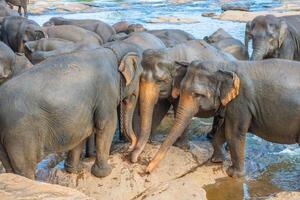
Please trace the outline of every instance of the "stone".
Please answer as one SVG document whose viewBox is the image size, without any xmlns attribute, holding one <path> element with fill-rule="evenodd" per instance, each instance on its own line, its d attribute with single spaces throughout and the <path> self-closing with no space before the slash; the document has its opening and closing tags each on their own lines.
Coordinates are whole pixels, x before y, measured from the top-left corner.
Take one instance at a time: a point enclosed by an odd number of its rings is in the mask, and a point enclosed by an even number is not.
<svg viewBox="0 0 300 200">
<path fill-rule="evenodd" d="M 9 173 L 0 174 L 0 193 L 1 199 L 6 200 L 41 200 L 39 199 L 48 200 L 93 200 L 93 198 L 88 197 L 82 193 L 76 190 L 57 185 L 53 185 L 51 184 L 34 181 L 21 176 Z"/>
<path fill-rule="evenodd" d="M 249 11 L 250 9 L 250 5 L 246 3 L 238 3 L 234 2 L 236 3 L 226 3 L 221 6 L 222 11 L 233 10 L 245 11 Z"/>
<path fill-rule="evenodd" d="M 286 199 L 291 200 L 299 200 L 300 198 L 300 192 L 281 192 L 277 194 L 273 197 L 268 198 L 267 200 L 288 200 Z"/>
</svg>

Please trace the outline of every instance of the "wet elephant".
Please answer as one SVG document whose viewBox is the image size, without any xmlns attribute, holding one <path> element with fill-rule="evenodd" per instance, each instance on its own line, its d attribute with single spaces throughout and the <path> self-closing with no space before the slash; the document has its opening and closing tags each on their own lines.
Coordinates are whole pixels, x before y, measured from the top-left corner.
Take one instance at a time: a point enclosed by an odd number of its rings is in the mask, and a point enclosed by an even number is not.
<svg viewBox="0 0 300 200">
<path fill-rule="evenodd" d="M 167 47 L 173 47 L 178 44 L 183 43 L 190 40 L 195 40 L 196 38 L 192 35 L 182 30 L 178 29 L 162 29 L 158 30 L 150 30 L 146 31 L 156 36 L 162 40 Z"/>
<path fill-rule="evenodd" d="M 223 62 L 202 62 L 196 61 L 191 64 L 181 84 L 180 97 L 177 113 L 175 120 L 169 134 L 152 161 L 148 166 L 147 171 L 151 172 L 158 163 L 164 156 L 169 148 L 182 133 L 187 125 L 194 115 L 200 112 L 205 111 L 213 114 L 220 110 L 225 110 L 225 119 L 214 140 L 214 156 L 218 155 L 220 145 L 227 141 L 231 156 L 232 165 L 227 170 L 228 176 L 237 177 L 243 176 L 244 172 L 244 150 L 246 135 L 249 132 L 271 142 L 285 144 L 300 144 L 300 112 L 300 81 L 299 77 L 300 71 L 300 63 L 293 61 L 289 61 L 277 59 L 268 59 L 270 60 L 250 62 L 249 61 Z M 288 77 L 288 81 L 282 77 Z"/>
<path fill-rule="evenodd" d="M 16 61 L 16 58 L 14 52 L 11 50 L 12 49 L 5 44 L 6 43 L 0 42 L 0 84 L 1 84 L 7 80 L 12 77 L 13 73 L 13 69 L 15 65 Z"/>
<path fill-rule="evenodd" d="M 21 17 L 22 15 L 22 8 L 24 12 L 24 16 L 27 17 L 27 6 L 29 1 L 27 0 L 5 0 L 11 8 L 12 10 L 13 8 L 13 6 L 17 6 L 18 8 L 18 12 Z"/>
<path fill-rule="evenodd" d="M 91 170 L 93 175 L 100 177 L 110 175 L 111 167 L 108 163 L 109 152 L 117 122 L 117 107 L 121 104 L 126 133 L 133 132 L 127 127 L 132 123 L 129 115 L 135 107 L 139 86 L 139 80 L 142 69 L 140 62 L 141 55 L 138 46 L 125 43 L 117 43 L 105 48 L 101 47 L 95 50 L 85 51 L 54 57 L 36 65 L 31 69 L 3 84 L 0 89 L 0 122 L 1 130 L 0 135 L 2 139 L 0 143 L 0 158 L 7 172 L 12 172 L 33 179 L 36 164 L 48 153 L 69 151 L 65 164 L 65 169 L 69 172 L 77 173 L 80 169 L 80 156 L 85 139 L 94 132 L 96 133 L 96 160 Z"/>
<path fill-rule="evenodd" d="M 157 50 L 148 50 L 143 53 L 142 65 L 144 70 L 141 76 L 140 86 L 139 105 L 141 121 L 140 124 L 140 136 L 137 144 L 131 155 L 131 161 L 136 163 L 139 156 L 143 150 L 151 134 L 160 123 L 163 118 L 167 113 L 171 106 L 171 104 L 176 111 L 178 100 L 180 83 L 187 69 L 176 62 L 191 62 L 196 59 L 205 60 L 235 60 L 231 55 L 223 53 L 209 44 L 202 40 L 194 40 L 181 44 L 174 46 L 176 47 Z"/>
<path fill-rule="evenodd" d="M 140 32 L 147 31 L 147 29 L 141 24 L 129 24 L 129 22 L 125 21 L 122 21 L 115 23 L 112 27 L 115 29 L 116 33 L 122 33 L 129 34 L 135 32 Z"/>
<path fill-rule="evenodd" d="M 104 43 L 102 39 L 95 33 L 77 26 L 71 25 L 62 25 L 58 26 L 55 26 L 43 27 L 43 31 L 46 33 L 49 38 L 58 38 L 71 41 L 77 43 L 88 44 L 101 45 Z"/>
<path fill-rule="evenodd" d="M 208 43 L 221 50 L 234 56 L 236 59 L 241 60 L 248 60 L 249 58 L 248 51 L 243 43 L 237 39 L 233 38 L 230 34 L 225 31 L 225 30 L 221 28 L 209 36 L 204 38 L 204 40 L 208 42 Z"/>
<path fill-rule="evenodd" d="M 36 64 L 48 58 L 56 56 L 74 52 L 82 50 L 86 50 L 98 48 L 99 47 L 98 45 L 79 43 L 75 43 L 70 41 L 57 38 L 43 38 L 43 39 L 36 41 L 32 41 L 25 43 L 25 54 L 28 59 L 34 64 Z"/>
<path fill-rule="evenodd" d="M 267 58 L 277 58 L 293 60 L 300 60 L 300 36 L 299 32 L 300 22 L 300 15 L 280 17 L 276 17 L 272 15 L 268 15 L 264 16 L 259 16 L 255 18 L 251 21 L 247 23 L 246 27 L 245 36 L 245 45 L 248 49 L 249 40 L 252 40 L 253 52 L 251 56 L 251 60 L 261 60 Z"/>
<path fill-rule="evenodd" d="M 12 76 L 14 77 L 20 74 L 33 67 L 33 65 L 23 53 L 16 53 L 15 56 L 16 56 L 16 60 L 15 64 L 12 69 Z"/>
<path fill-rule="evenodd" d="M 52 17 L 48 22 L 44 23 L 43 27 L 44 26 L 49 26 L 53 25 L 57 26 L 62 25 L 72 25 L 80 27 L 87 30 L 91 31 L 95 33 L 102 39 L 103 43 L 110 41 L 110 38 L 116 33 L 113 27 L 108 24 L 104 22 L 99 20 L 89 19 L 68 19 L 61 17 Z"/>
<path fill-rule="evenodd" d="M 23 53 L 24 53 L 24 44 L 28 41 L 32 41 L 47 37 L 47 36 L 40 26 L 35 22 L 19 16 L 10 16 L 4 18 L 2 23 L 1 30 L 1 38 L 4 43 L 11 47 L 14 52 Z"/>
</svg>

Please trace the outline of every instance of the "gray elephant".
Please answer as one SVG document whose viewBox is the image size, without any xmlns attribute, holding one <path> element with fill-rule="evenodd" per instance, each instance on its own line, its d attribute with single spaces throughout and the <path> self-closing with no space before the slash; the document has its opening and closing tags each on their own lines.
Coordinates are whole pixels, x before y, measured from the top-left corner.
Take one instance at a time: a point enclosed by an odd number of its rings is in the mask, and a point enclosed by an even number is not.
<svg viewBox="0 0 300 200">
<path fill-rule="evenodd" d="M 43 31 L 46 33 L 49 38 L 58 38 L 78 43 L 87 44 L 101 45 L 104 43 L 102 39 L 95 33 L 77 26 L 71 25 L 61 25 L 59 26 L 55 26 L 43 27 Z"/>
<path fill-rule="evenodd" d="M 3 84 L 0 89 L 0 123 L 1 129 L 0 158 L 7 172 L 12 172 L 33 179 L 36 164 L 48 153 L 69 151 L 65 164 L 65 169 L 69 172 L 77 173 L 80 169 L 80 156 L 85 139 L 95 131 L 96 135 L 96 159 L 92 169 L 92 174 L 98 177 L 103 177 L 109 175 L 111 171 L 111 167 L 108 163 L 109 152 L 117 122 L 117 106 L 121 105 L 121 112 L 126 134 L 131 135 L 130 125 L 132 121 L 130 114 L 135 107 L 139 86 L 139 80 L 142 69 L 140 62 L 140 51 L 137 46 L 123 42 L 108 44 L 105 48 L 101 47 L 95 50 L 83 51 L 55 57 L 36 65 L 31 69 L 12 79 Z"/>
<path fill-rule="evenodd" d="M 17 53 L 15 54 L 16 60 L 14 67 L 13 65 L 12 72 L 12 76 L 14 77 L 20 74 L 33 67 L 33 65 L 23 53 Z"/>
<path fill-rule="evenodd" d="M 205 111 L 214 114 L 221 110 L 225 112 L 224 116 L 225 120 L 218 132 L 215 139 L 214 146 L 215 151 L 220 151 L 220 147 L 226 140 L 228 144 L 231 156 L 232 166 L 227 169 L 228 176 L 237 177 L 243 176 L 244 172 L 244 150 L 246 134 L 250 132 L 266 140 L 277 143 L 286 144 L 300 144 L 300 112 L 300 81 L 299 77 L 300 71 L 300 62 L 275 59 L 268 60 L 251 62 L 240 61 L 232 62 L 202 62 L 196 61 L 191 64 L 181 84 L 180 97 L 176 118 L 169 134 L 156 155 L 149 165 L 147 171 L 151 172 L 158 163 L 164 156 L 169 148 L 182 133 L 193 116 L 200 112 Z M 288 82 L 284 77 L 288 77 Z"/>
<path fill-rule="evenodd" d="M 146 31 L 154 35 L 162 40 L 167 47 L 173 47 L 178 44 L 191 40 L 195 40 L 196 38 L 192 35 L 182 30 L 176 29 L 162 29 L 160 30 L 150 30 Z"/>
<path fill-rule="evenodd" d="M 147 31 L 147 29 L 141 24 L 129 24 L 129 22 L 125 21 L 122 21 L 118 22 L 112 25 L 112 26 L 116 32 L 117 33 L 122 33 L 129 34 L 135 32 L 140 32 Z"/>
<path fill-rule="evenodd" d="M 125 39 L 122 40 L 125 42 L 131 43 L 135 44 L 144 50 L 151 49 L 157 49 L 166 48 L 166 47 L 162 41 L 157 37 L 149 33 L 145 32 L 133 32 Z"/>
<path fill-rule="evenodd" d="M 14 53 L 5 43 L 1 42 L 0 43 L 0 84 L 1 84 L 7 80 L 12 77 L 13 73 L 13 67 L 14 67 L 16 62 L 16 58 Z"/>
<path fill-rule="evenodd" d="M 245 46 L 248 47 L 249 40 L 252 40 L 253 52 L 251 56 L 251 60 L 261 60 L 267 58 L 277 58 L 293 60 L 300 60 L 300 36 L 299 32 L 300 20 L 300 15 L 293 16 L 277 17 L 270 15 L 264 16 L 259 16 L 255 18 L 250 22 L 248 22 L 246 26 L 245 37 Z"/>
<path fill-rule="evenodd" d="M 10 8 L 7 4 L 5 0 L 0 0 L 0 17 L 13 16 L 19 16 L 19 13 L 17 11 L 10 9 Z"/>
<path fill-rule="evenodd" d="M 47 36 L 40 26 L 35 22 L 19 16 L 10 16 L 4 18 L 2 23 L 1 30 L 1 38 L 4 43 L 11 47 L 14 52 L 23 53 L 24 53 L 24 44 L 28 41 L 32 41 L 47 37 Z"/>
<path fill-rule="evenodd" d="M 241 60 L 249 60 L 249 58 L 248 51 L 243 43 L 237 39 L 233 38 L 230 34 L 225 31 L 225 30 L 221 28 L 219 29 L 211 35 L 207 37 L 207 36 L 203 39 L 207 42 L 217 48 L 221 50 L 234 56 L 236 59 Z"/>
<path fill-rule="evenodd" d="M 22 8 L 24 12 L 24 16 L 27 17 L 27 5 L 29 1 L 30 0 L 5 0 L 11 8 L 12 10 L 13 8 L 13 6 L 17 6 L 18 8 L 18 12 L 21 17 L 22 15 Z"/>
<path fill-rule="evenodd" d="M 61 17 L 52 17 L 48 22 L 44 23 L 43 27 L 44 26 L 49 26 L 56 25 L 54 26 L 63 25 L 72 25 L 80 27 L 87 30 L 91 31 L 95 33 L 102 39 L 103 43 L 110 41 L 110 38 L 116 33 L 113 27 L 108 24 L 104 22 L 99 20 L 89 19 L 68 19 Z"/>
<path fill-rule="evenodd" d="M 163 118 L 167 113 L 171 106 L 171 104 L 176 111 L 178 100 L 180 83 L 186 72 L 186 68 L 176 63 L 178 62 L 191 62 L 196 59 L 205 60 L 214 60 L 218 61 L 227 60 L 235 60 L 235 58 L 228 54 L 226 54 L 215 48 L 202 40 L 193 40 L 174 46 L 176 47 L 157 50 L 148 50 L 143 53 L 142 65 L 144 70 L 141 76 L 140 85 L 139 103 L 140 115 L 140 137 L 138 138 L 138 142 L 134 150 L 131 155 L 131 161 L 136 163 L 139 156 L 143 150 L 151 134 L 160 123 Z M 184 137 L 181 142 L 184 144 Z M 202 113 L 204 117 L 207 114 Z"/>
<path fill-rule="evenodd" d="M 28 59 L 34 64 L 36 64 L 48 58 L 56 56 L 74 52 L 82 50 L 85 50 L 94 49 L 99 47 L 99 45 L 89 44 L 79 43 L 75 43 L 70 41 L 57 38 L 43 38 L 43 39 L 36 41 L 32 41 L 25 43 L 25 54 Z"/>
</svg>

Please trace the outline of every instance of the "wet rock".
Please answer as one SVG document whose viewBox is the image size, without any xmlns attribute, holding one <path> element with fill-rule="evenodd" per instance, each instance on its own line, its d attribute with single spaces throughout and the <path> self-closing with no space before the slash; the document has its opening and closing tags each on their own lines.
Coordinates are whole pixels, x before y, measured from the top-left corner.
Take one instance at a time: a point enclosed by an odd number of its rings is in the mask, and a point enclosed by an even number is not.
<svg viewBox="0 0 300 200">
<path fill-rule="evenodd" d="M 159 17 L 155 17 L 155 18 L 148 21 L 146 22 L 151 23 L 196 23 L 200 21 L 194 19 L 188 18 L 179 17 L 173 16 L 157 16 Z"/>
<path fill-rule="evenodd" d="M 273 14 L 273 15 L 278 17 L 285 16 L 296 15 L 300 15 L 300 11 L 281 12 L 264 11 L 254 12 L 238 11 L 228 10 L 217 16 L 213 17 L 215 19 L 228 21 L 247 22 L 253 20 L 256 16 L 263 15 Z"/>
<path fill-rule="evenodd" d="M 208 13 L 202 13 L 201 16 L 206 17 L 213 17 L 218 15 L 215 13 L 210 12 Z"/>
<path fill-rule="evenodd" d="M 112 173 L 107 177 L 101 179 L 93 176 L 90 172 L 90 169 L 94 161 L 90 159 L 83 162 L 84 168 L 83 172 L 79 174 L 70 174 L 64 171 L 64 169 L 58 167 L 50 171 L 47 182 L 75 188 L 89 196 L 98 199 L 138 199 L 144 196 L 144 199 L 165 199 L 164 196 L 179 196 L 179 191 L 180 185 L 186 185 L 184 190 L 185 197 L 192 197 L 196 194 L 195 199 L 203 199 L 204 193 L 200 186 L 198 186 L 185 182 L 179 182 L 175 181 L 195 170 L 198 166 L 203 164 L 202 161 L 206 161 L 210 158 L 211 154 L 204 151 L 193 151 L 196 156 L 189 152 L 180 149 L 176 147 L 171 147 L 166 157 L 151 174 L 145 174 L 145 168 L 158 149 L 160 145 L 152 145 L 148 144 L 138 163 L 133 164 L 128 161 L 126 150 L 128 145 L 120 145 L 112 154 L 109 161 L 113 167 Z M 200 143 L 196 145 L 201 145 L 200 149 L 205 149 L 207 144 L 205 143 Z M 195 157 L 203 157 L 200 159 L 195 159 Z M 160 188 L 164 185 L 168 185 L 164 188 Z M 181 198 L 184 199 L 192 199 L 190 198 Z"/>
<path fill-rule="evenodd" d="M 234 10 L 245 11 L 249 11 L 250 9 L 250 5 L 246 3 L 226 3 L 224 4 L 223 4 L 221 8 L 223 10 L 221 11 Z"/>
<path fill-rule="evenodd" d="M 299 200 L 300 198 L 300 192 L 281 192 L 277 194 L 276 193 L 275 197 L 268 198 L 267 200 L 288 200 L 286 199 L 291 200 Z"/>
<path fill-rule="evenodd" d="M 61 200 L 93 200 L 93 198 L 88 197 L 82 193 L 73 189 L 51 184 L 43 183 L 31 180 L 24 177 L 13 174 L 8 173 L 0 174 L 0 191 L 1 199 L 10 200 L 24 199 L 37 200 L 41 200 L 39 199 L 48 200 L 52 199 Z"/>
</svg>

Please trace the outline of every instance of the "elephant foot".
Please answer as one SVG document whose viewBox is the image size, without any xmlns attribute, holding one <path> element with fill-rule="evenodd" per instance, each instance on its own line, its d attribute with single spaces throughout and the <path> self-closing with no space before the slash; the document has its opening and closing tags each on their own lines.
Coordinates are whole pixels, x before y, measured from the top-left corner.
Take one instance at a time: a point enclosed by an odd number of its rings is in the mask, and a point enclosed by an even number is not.
<svg viewBox="0 0 300 200">
<path fill-rule="evenodd" d="M 215 153 L 217 154 L 214 153 L 211 159 L 211 162 L 216 163 L 222 163 L 224 160 L 224 155 L 221 153 Z"/>
<path fill-rule="evenodd" d="M 107 163 L 101 163 L 100 165 L 95 162 L 92 167 L 91 170 L 91 172 L 94 176 L 99 177 L 104 177 L 108 176 L 111 172 L 112 171 L 112 167 Z"/>
<path fill-rule="evenodd" d="M 189 141 L 186 139 L 181 139 L 183 140 L 180 139 L 178 140 L 174 143 L 174 146 L 178 147 L 184 150 L 189 150 L 190 148 Z"/>
<path fill-rule="evenodd" d="M 230 166 L 226 171 L 226 172 L 228 175 L 229 176 L 235 178 L 239 178 L 244 176 L 244 172 L 245 171 L 236 169 L 232 166 Z"/>
<path fill-rule="evenodd" d="M 68 173 L 72 173 L 76 174 L 82 172 L 83 170 L 83 166 L 80 162 L 78 165 L 74 166 L 70 164 L 65 161 L 64 163 L 64 167 L 65 169 Z"/>
</svg>

